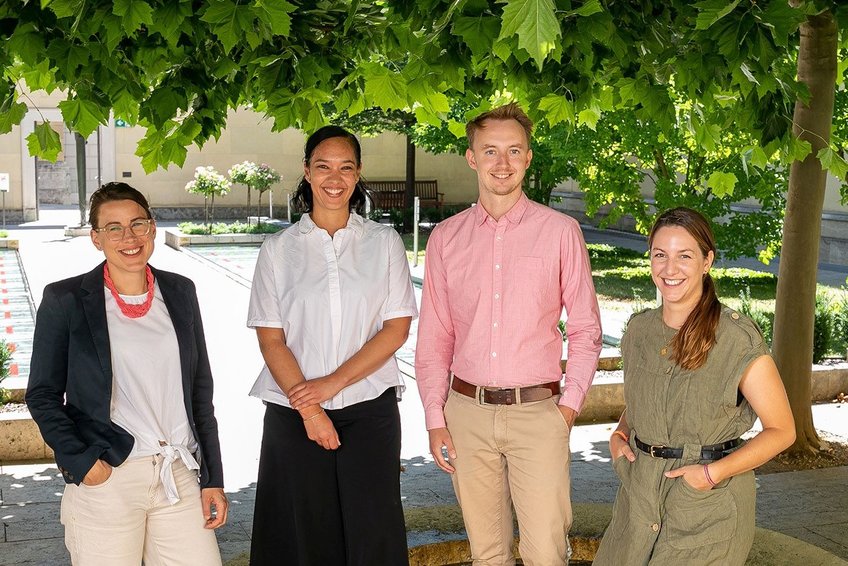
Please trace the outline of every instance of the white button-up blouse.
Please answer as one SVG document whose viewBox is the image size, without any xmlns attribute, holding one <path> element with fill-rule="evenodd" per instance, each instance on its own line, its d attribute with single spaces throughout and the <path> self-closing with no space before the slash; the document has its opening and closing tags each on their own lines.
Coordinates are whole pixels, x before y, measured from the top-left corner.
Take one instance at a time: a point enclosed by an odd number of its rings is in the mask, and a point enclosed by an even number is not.
<svg viewBox="0 0 848 566">
<path fill-rule="evenodd" d="M 384 320 L 418 315 L 404 244 L 394 229 L 351 213 L 347 226 L 330 237 L 327 231 L 316 226 L 307 213 L 291 227 L 267 239 L 260 250 L 253 279 L 247 324 L 251 328 L 261 327 L 282 328 L 289 347 L 307 381 L 328 375 L 359 351 L 382 327 Z M 373 374 L 345 388 L 331 399 L 321 404 L 325 409 L 337 409 L 377 397 L 390 387 L 405 387 L 396 361 L 393 356 Z M 265 365 L 249 394 L 268 402 L 290 407 L 288 400 Z"/>
</svg>

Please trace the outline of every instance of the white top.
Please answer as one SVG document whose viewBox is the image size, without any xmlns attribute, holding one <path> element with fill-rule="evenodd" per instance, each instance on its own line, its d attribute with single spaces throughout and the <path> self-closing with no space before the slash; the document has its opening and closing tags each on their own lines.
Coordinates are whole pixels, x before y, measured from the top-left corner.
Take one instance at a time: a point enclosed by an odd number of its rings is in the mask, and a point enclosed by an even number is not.
<svg viewBox="0 0 848 566">
<path fill-rule="evenodd" d="M 110 343 L 113 378 L 111 402 L 111 420 L 130 433 L 136 439 L 128 459 L 160 454 L 164 457 L 160 478 L 170 502 L 175 504 L 179 499 L 170 465 L 179 457 L 189 469 L 200 469 L 193 455 L 199 448 L 189 424 L 184 403 L 179 347 L 173 325 L 157 282 L 154 282 L 154 298 L 150 310 L 142 317 L 133 319 L 122 314 L 118 305 L 108 288 L 104 287 L 107 321 Z M 146 295 L 119 295 L 127 303 L 140 304 L 146 301 Z"/>
<path fill-rule="evenodd" d="M 417 308 L 405 251 L 401 238 L 393 229 L 351 213 L 347 226 L 330 237 L 327 231 L 316 226 L 307 213 L 291 227 L 268 238 L 260 250 L 253 280 L 247 323 L 249 327 L 282 328 L 289 348 L 307 380 L 329 375 L 361 349 L 382 327 L 384 320 L 405 317 L 417 317 Z M 321 404 L 326 409 L 337 409 L 377 397 L 390 387 L 405 387 L 396 361 L 393 356 L 373 374 L 345 388 L 331 399 Z M 282 406 L 291 406 L 265 365 L 249 394 Z"/>
</svg>

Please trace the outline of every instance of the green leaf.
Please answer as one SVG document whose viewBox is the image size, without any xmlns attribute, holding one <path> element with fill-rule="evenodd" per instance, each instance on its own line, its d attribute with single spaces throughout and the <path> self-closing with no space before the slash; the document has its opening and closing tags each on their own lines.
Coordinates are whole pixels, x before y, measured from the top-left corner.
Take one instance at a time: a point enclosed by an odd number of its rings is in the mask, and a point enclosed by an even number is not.
<svg viewBox="0 0 848 566">
<path fill-rule="evenodd" d="M 569 100 L 564 96 L 560 96 L 555 94 L 548 94 L 540 100 L 538 106 L 540 111 L 544 112 L 549 123 L 552 125 L 562 122 L 573 124 L 575 119 L 575 111 L 573 102 Z"/>
<path fill-rule="evenodd" d="M 789 145 L 787 154 L 790 163 L 793 161 L 803 161 L 812 151 L 812 147 L 809 141 L 802 140 L 792 135 L 789 140 Z"/>
<path fill-rule="evenodd" d="M 695 4 L 695 8 L 699 11 L 696 21 L 696 30 L 703 30 L 707 29 L 715 23 L 733 11 L 739 4 L 741 0 L 735 0 L 729 3 L 725 0 L 705 0 Z"/>
<path fill-rule="evenodd" d="M 374 104 L 386 110 L 393 109 L 402 109 L 408 106 L 407 101 L 406 85 L 401 76 L 379 65 L 369 65 L 365 70 L 365 94 Z"/>
<path fill-rule="evenodd" d="M 500 29 L 500 22 L 496 17 L 481 15 L 476 17 L 460 17 L 456 19 L 453 25 L 453 34 L 459 36 L 469 47 L 475 56 L 482 57 L 492 52 L 492 47 L 498 36 Z"/>
<path fill-rule="evenodd" d="M 289 36 L 291 29 L 291 18 L 290 13 L 295 12 L 296 6 L 284 0 L 257 0 L 255 6 L 259 19 L 266 22 L 274 35 Z"/>
<path fill-rule="evenodd" d="M 764 169 L 768 163 L 768 159 L 765 152 L 762 147 L 757 146 L 752 147 L 751 159 L 751 163 L 756 167 L 760 169 Z"/>
<path fill-rule="evenodd" d="M 153 10 L 144 0 L 114 0 L 112 11 L 115 15 L 121 17 L 122 21 L 122 26 L 127 35 L 131 35 L 143 25 L 149 25 L 153 23 Z"/>
<path fill-rule="evenodd" d="M 715 124 L 706 124 L 694 123 L 695 139 L 697 144 L 708 151 L 714 151 L 721 138 L 721 128 Z"/>
<path fill-rule="evenodd" d="M 27 145 L 30 155 L 49 161 L 54 162 L 62 150 L 62 143 L 58 133 L 51 127 L 49 122 L 43 122 L 35 125 L 34 131 L 26 137 Z"/>
<path fill-rule="evenodd" d="M 15 54 L 25 63 L 32 65 L 38 63 L 41 59 L 45 47 L 42 35 L 38 33 L 34 25 L 30 23 L 25 23 L 17 26 L 12 34 L 7 40 L 4 50 Z"/>
<path fill-rule="evenodd" d="M 450 132 L 457 138 L 462 138 L 466 136 L 465 125 L 455 120 L 450 119 L 447 125 Z"/>
<path fill-rule="evenodd" d="M 62 101 L 58 104 L 65 122 L 71 130 L 77 132 L 87 139 L 94 132 L 100 124 L 106 125 L 108 117 L 108 109 L 104 111 L 100 106 L 89 100 L 81 99 L 76 97 L 69 100 Z"/>
<path fill-rule="evenodd" d="M 56 87 L 55 82 L 55 77 L 53 72 L 50 68 L 50 61 L 46 58 L 33 65 L 29 66 L 27 70 L 22 74 L 30 90 L 44 90 L 51 93 Z"/>
<path fill-rule="evenodd" d="M 169 44 L 175 44 L 179 37 L 179 33 L 186 20 L 186 15 L 183 11 L 183 3 L 175 1 L 169 1 L 156 8 L 154 13 L 153 22 L 149 27 L 150 34 L 159 33 Z M 191 33 L 190 28 L 184 31 Z"/>
<path fill-rule="evenodd" d="M 594 131 L 596 129 L 597 123 L 601 117 L 601 110 L 594 106 L 583 110 L 578 113 L 578 124 L 585 125 Z"/>
<path fill-rule="evenodd" d="M 165 86 L 157 89 L 153 91 L 147 101 L 142 104 L 141 115 L 151 121 L 158 128 L 162 128 L 166 121 L 175 117 L 179 109 L 186 109 L 188 105 L 185 95 L 173 88 Z"/>
<path fill-rule="evenodd" d="M 848 175 L 848 163 L 839 152 L 835 151 L 830 146 L 822 148 L 818 153 L 817 156 L 821 163 L 823 169 L 827 170 L 838 179 L 845 180 Z"/>
<path fill-rule="evenodd" d="M 780 46 L 787 46 L 791 37 L 797 29 L 800 24 L 806 19 L 806 15 L 802 9 L 793 7 L 787 0 L 771 0 L 761 16 L 762 21 L 770 28 L 773 37 L 776 44 Z"/>
<path fill-rule="evenodd" d="M 506 0 L 506 6 L 503 11 L 500 38 L 505 39 L 517 34 L 519 47 L 526 50 L 535 61 L 539 71 L 548 54 L 555 49 L 557 40 L 561 35 L 560 25 L 556 17 L 556 9 L 553 0 Z"/>
<path fill-rule="evenodd" d="M 48 8 L 53 11 L 57 18 L 74 17 L 79 13 L 82 7 L 84 0 L 41 0 L 41 6 L 42 10 Z"/>
<path fill-rule="evenodd" d="M 587 17 L 597 13 L 603 12 L 604 10 L 599 0 L 587 0 L 581 7 L 571 12 L 580 16 Z"/>
<path fill-rule="evenodd" d="M 719 171 L 714 171 L 707 180 L 707 185 L 717 197 L 721 198 L 732 195 L 737 181 L 736 175 L 732 173 L 727 173 Z"/>
<path fill-rule="evenodd" d="M 14 101 L 13 97 L 9 96 L 0 107 L 0 134 L 5 134 L 11 132 L 13 126 L 20 124 L 27 112 L 27 108 L 26 104 Z"/>
<path fill-rule="evenodd" d="M 230 0 L 213 0 L 200 19 L 211 24 L 213 32 L 221 42 L 228 53 L 239 43 L 243 36 L 248 39 L 256 37 L 253 14 L 249 7 L 237 5 Z"/>
</svg>

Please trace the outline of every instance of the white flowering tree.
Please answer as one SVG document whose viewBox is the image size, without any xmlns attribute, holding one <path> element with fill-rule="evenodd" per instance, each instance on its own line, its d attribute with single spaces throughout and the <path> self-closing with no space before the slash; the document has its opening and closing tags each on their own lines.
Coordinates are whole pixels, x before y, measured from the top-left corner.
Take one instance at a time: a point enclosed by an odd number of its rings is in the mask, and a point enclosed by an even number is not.
<svg viewBox="0 0 848 566">
<path fill-rule="evenodd" d="M 206 200 L 204 207 L 205 222 L 210 235 L 212 230 L 212 223 L 214 220 L 214 200 L 215 196 L 222 196 L 228 193 L 231 188 L 231 182 L 218 172 L 212 167 L 201 167 L 196 167 L 194 179 L 186 184 L 185 189 L 190 193 L 203 194 Z"/>
<path fill-rule="evenodd" d="M 281 175 L 268 165 L 264 163 L 259 164 L 249 161 L 245 161 L 231 167 L 228 172 L 232 182 L 247 186 L 247 207 L 249 213 L 251 201 L 250 197 L 251 193 L 251 189 L 256 189 L 259 193 L 257 207 L 257 219 L 261 217 L 261 202 L 262 194 L 274 184 L 281 180 Z"/>
</svg>

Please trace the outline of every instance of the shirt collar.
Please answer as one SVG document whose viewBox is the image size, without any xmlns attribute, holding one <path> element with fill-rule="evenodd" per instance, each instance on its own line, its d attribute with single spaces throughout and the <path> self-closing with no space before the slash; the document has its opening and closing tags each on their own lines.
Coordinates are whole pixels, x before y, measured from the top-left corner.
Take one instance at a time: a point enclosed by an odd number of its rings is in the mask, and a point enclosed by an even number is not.
<svg viewBox="0 0 848 566">
<path fill-rule="evenodd" d="M 351 212 L 347 223 L 346 228 L 351 229 L 356 235 L 361 237 L 364 232 L 364 219 L 355 212 Z M 298 223 L 299 231 L 302 234 L 307 234 L 313 231 L 317 226 L 308 213 L 304 213 Z"/>
<path fill-rule="evenodd" d="M 513 206 L 504 216 L 511 224 L 519 224 L 528 208 L 529 204 L 529 200 L 526 195 L 522 191 L 518 201 Z M 482 225 L 485 221 L 491 217 L 484 207 L 480 203 L 479 198 L 475 207 L 475 219 L 477 225 Z"/>
</svg>

